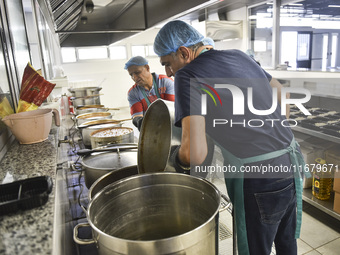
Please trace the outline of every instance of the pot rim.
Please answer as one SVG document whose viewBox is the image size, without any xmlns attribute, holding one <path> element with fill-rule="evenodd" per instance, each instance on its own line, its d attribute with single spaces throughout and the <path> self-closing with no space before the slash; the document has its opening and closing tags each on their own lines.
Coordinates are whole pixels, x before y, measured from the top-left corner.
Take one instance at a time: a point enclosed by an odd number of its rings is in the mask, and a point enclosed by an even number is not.
<svg viewBox="0 0 340 255">
<path fill-rule="evenodd" d="M 88 158 L 88 157 L 95 156 L 103 154 L 117 153 L 116 152 L 108 151 L 104 151 L 102 152 L 93 152 L 90 154 L 84 157 L 83 156 L 83 160 L 80 162 L 85 168 L 85 172 L 88 169 L 92 171 L 106 171 L 111 170 L 113 171 L 117 169 L 122 169 L 120 168 L 101 168 L 90 166 L 84 163 L 84 159 Z M 126 150 L 119 152 L 122 154 L 124 154 L 126 152 L 133 152 L 137 154 L 137 149 L 130 149 L 125 151 Z"/>
<path fill-rule="evenodd" d="M 94 112 L 90 113 L 85 113 L 77 115 L 76 118 L 77 119 L 85 120 L 88 119 L 95 117 L 106 117 L 111 116 L 113 115 L 109 112 Z M 88 116 L 90 117 L 88 117 L 82 118 L 85 116 L 89 115 Z"/>
<path fill-rule="evenodd" d="M 101 87 L 97 87 L 93 86 L 91 87 L 83 87 L 75 88 L 71 88 L 67 89 L 71 92 L 74 91 L 79 91 L 90 90 L 88 89 L 93 90 L 100 90 L 103 88 Z"/>
<path fill-rule="evenodd" d="M 218 197 L 218 201 L 217 201 L 220 206 L 221 202 L 221 193 L 216 187 L 216 186 L 207 180 L 200 177 L 192 176 L 180 173 L 164 172 L 158 172 L 156 173 L 149 173 L 139 174 L 132 176 L 119 180 L 105 187 L 99 192 L 95 196 L 90 202 L 86 211 L 86 215 L 88 222 L 93 230 L 94 230 L 99 234 L 104 236 L 114 242 L 118 241 L 121 242 L 139 245 L 139 244 L 150 245 L 156 242 L 160 242 L 165 243 L 171 241 L 175 239 L 182 239 L 187 237 L 197 231 L 203 228 L 213 220 L 219 213 L 219 205 L 216 209 L 212 214 L 211 217 L 199 226 L 189 231 L 179 235 L 166 238 L 159 239 L 153 240 L 143 240 L 145 241 L 125 239 L 109 235 L 101 230 L 94 224 L 90 218 L 90 211 L 94 203 L 100 196 L 103 193 L 107 190 L 113 185 L 117 185 L 123 182 L 126 182 L 133 179 L 140 178 L 141 176 L 158 175 L 175 175 L 190 178 L 195 178 L 199 181 L 201 181 L 207 185 L 213 188 L 216 193 Z M 196 240 L 194 242 L 196 243 L 200 240 Z"/>
<path fill-rule="evenodd" d="M 91 120 L 84 122 L 77 127 L 81 129 L 85 128 L 98 125 L 107 124 L 121 124 L 122 122 L 116 120 L 110 119 L 101 119 L 97 120 Z"/>
<path fill-rule="evenodd" d="M 138 165 L 133 165 L 131 166 L 123 167 L 105 174 L 97 179 L 91 186 L 88 191 L 88 195 L 89 201 L 93 200 L 95 196 L 96 197 L 99 194 L 101 190 L 98 192 L 93 196 L 92 195 L 93 190 L 97 184 L 101 182 L 102 180 L 106 178 L 112 174 L 116 171 L 124 171 L 126 169 L 130 169 L 132 168 L 137 169 L 137 173 L 136 176 L 138 173 Z M 125 178 L 123 178 L 118 180 L 117 180 L 109 184 L 115 183 L 123 179 Z M 104 189 L 106 187 L 105 185 Z"/>
</svg>

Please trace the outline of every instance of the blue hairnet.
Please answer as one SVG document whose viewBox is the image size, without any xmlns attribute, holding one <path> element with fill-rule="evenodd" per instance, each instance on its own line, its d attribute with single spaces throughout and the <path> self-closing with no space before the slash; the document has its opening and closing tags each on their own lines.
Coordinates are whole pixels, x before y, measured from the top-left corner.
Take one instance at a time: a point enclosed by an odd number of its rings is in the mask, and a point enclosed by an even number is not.
<svg viewBox="0 0 340 255">
<path fill-rule="evenodd" d="M 197 44 L 203 40 L 204 36 L 201 34 L 194 28 L 190 25 L 182 21 L 177 20 L 169 22 L 161 28 L 157 35 L 155 39 L 154 46 L 154 52 L 159 56 L 164 56 L 177 51 L 180 46 L 188 47 Z"/>
<path fill-rule="evenodd" d="M 143 66 L 148 64 L 148 61 L 144 58 L 140 56 L 135 56 L 137 57 L 132 57 L 125 65 L 124 69 L 127 70 L 130 66 L 134 65 L 139 66 Z"/>
<path fill-rule="evenodd" d="M 213 39 L 209 37 L 205 37 L 202 41 L 203 44 L 205 45 L 209 45 L 213 47 L 214 49 L 215 45 Z"/>
</svg>

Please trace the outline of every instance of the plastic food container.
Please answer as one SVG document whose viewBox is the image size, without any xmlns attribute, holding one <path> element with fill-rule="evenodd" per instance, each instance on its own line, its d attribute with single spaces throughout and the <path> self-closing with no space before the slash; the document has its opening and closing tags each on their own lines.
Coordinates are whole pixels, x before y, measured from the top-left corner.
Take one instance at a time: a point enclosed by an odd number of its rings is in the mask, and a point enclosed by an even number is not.
<svg viewBox="0 0 340 255">
<path fill-rule="evenodd" d="M 5 116 L 2 120 L 10 129 L 13 134 L 20 143 L 21 144 L 29 144 L 41 142 L 47 139 L 52 125 L 52 118 L 54 115 L 55 123 L 58 127 L 60 124 L 60 119 L 59 112 L 55 109 L 39 109 L 31 111 L 17 113 Z"/>
<path fill-rule="evenodd" d="M 14 213 L 20 210 L 26 210 L 41 206 L 45 204 L 48 200 L 49 195 L 52 191 L 53 183 L 51 177 L 47 176 L 39 176 L 17 181 L 10 183 L 0 185 L 0 215 L 5 215 L 9 214 Z"/>
</svg>

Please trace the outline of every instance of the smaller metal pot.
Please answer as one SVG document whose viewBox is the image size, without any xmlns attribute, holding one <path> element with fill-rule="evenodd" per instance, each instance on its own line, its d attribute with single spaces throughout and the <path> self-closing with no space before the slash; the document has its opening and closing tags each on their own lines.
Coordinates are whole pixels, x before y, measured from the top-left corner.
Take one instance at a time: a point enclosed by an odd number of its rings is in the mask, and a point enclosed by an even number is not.
<svg viewBox="0 0 340 255">
<path fill-rule="evenodd" d="M 86 113 L 78 115 L 76 117 L 77 124 L 78 126 L 85 122 L 94 120 L 107 119 L 112 119 L 112 114 L 109 112 L 96 112 L 92 113 Z"/>
<path fill-rule="evenodd" d="M 114 170 L 120 169 L 126 167 L 137 165 L 137 149 L 130 149 L 128 150 L 120 150 L 113 152 L 93 153 L 83 158 L 81 164 L 84 171 L 84 175 L 85 183 L 86 187 L 89 189 L 94 182 L 99 178 L 104 175 Z"/>
<path fill-rule="evenodd" d="M 94 131 L 90 134 L 91 146 L 93 148 L 95 148 L 110 144 L 129 143 L 133 143 L 134 141 L 134 132 L 132 128 L 126 127 L 108 127 L 110 128 L 105 128 Z"/>
</svg>

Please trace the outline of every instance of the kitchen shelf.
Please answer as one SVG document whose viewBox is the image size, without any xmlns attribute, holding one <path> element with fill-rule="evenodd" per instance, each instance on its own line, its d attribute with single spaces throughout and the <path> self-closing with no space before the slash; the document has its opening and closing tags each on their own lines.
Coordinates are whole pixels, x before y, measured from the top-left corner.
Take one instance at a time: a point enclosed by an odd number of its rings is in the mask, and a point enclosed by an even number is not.
<svg viewBox="0 0 340 255">
<path fill-rule="evenodd" d="M 310 129 L 297 126 L 296 127 L 292 127 L 292 130 L 295 131 L 310 135 L 316 137 L 335 143 L 340 144 L 340 138 L 338 137 L 326 134 L 319 131 L 317 131 Z"/>
<path fill-rule="evenodd" d="M 338 220 L 340 221 L 340 216 L 337 212 L 333 211 L 334 198 L 334 194 L 333 191 L 329 200 L 320 200 L 316 198 L 312 195 L 312 190 L 310 189 L 304 189 L 302 199 L 309 204 Z M 330 141 L 330 142 L 340 144 L 340 138 L 317 131 L 310 129 L 297 126 L 296 127 L 292 127 L 293 132 L 298 132 L 306 134 L 325 140 Z"/>
<path fill-rule="evenodd" d="M 334 192 L 331 193 L 331 196 L 329 200 L 320 200 L 316 198 L 312 195 L 312 189 L 304 189 L 302 199 L 309 204 L 312 205 L 322 211 L 336 219 L 340 221 L 340 214 L 336 213 L 338 212 L 333 211 Z"/>
</svg>

